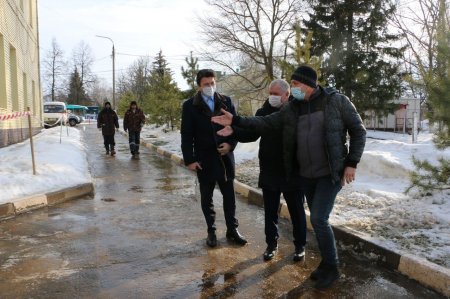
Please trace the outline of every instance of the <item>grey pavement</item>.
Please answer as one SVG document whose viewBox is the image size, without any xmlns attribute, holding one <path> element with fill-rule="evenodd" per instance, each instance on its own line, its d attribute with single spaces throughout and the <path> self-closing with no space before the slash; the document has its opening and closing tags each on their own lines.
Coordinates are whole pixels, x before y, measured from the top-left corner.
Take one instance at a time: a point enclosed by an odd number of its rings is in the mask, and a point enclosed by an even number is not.
<svg viewBox="0 0 450 299">
<path fill-rule="evenodd" d="M 100 133 L 92 126 L 87 126 L 84 136 L 88 153 L 88 159 L 95 186 L 95 196 L 82 198 L 27 213 L 0 223 L 0 298 L 439 298 L 443 297 L 396 272 L 380 267 L 365 259 L 340 250 L 342 264 L 342 279 L 328 290 L 320 291 L 313 289 L 313 282 L 308 279 L 310 273 L 319 263 L 318 249 L 312 233 L 308 234 L 306 260 L 298 263 L 292 261 L 293 248 L 290 223 L 281 220 L 280 229 L 280 246 L 277 257 L 272 262 L 263 262 L 262 255 L 265 248 L 263 209 L 237 200 L 237 217 L 241 223 L 239 229 L 248 239 L 250 244 L 241 247 L 228 243 L 225 238 L 225 225 L 219 191 L 215 193 L 219 246 L 211 250 L 205 245 L 206 229 L 193 174 L 154 152 L 141 148 L 141 160 L 130 160 L 126 137 L 116 134 L 118 153 L 116 157 L 105 156 Z"/>
</svg>

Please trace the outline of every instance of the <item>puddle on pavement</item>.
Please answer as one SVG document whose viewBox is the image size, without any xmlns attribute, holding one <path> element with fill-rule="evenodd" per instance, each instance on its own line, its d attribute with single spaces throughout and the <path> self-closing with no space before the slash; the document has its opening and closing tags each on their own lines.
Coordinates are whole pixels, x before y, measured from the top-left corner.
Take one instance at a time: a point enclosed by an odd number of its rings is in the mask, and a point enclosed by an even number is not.
<svg viewBox="0 0 450 299">
<path fill-rule="evenodd" d="M 69 220 L 74 220 L 78 221 L 79 220 L 84 220 L 88 217 L 75 214 L 69 213 L 59 214 L 61 213 L 56 213 L 54 214 L 49 214 L 48 217 L 54 220 L 62 220 L 60 219 Z"/>
<path fill-rule="evenodd" d="M 116 200 L 112 198 L 102 198 L 101 201 L 110 202 L 115 202 Z"/>
<path fill-rule="evenodd" d="M 133 186 L 129 189 L 127 190 L 130 191 L 139 193 L 143 193 L 144 191 L 143 187 L 141 186 L 135 186 L 137 185 Z"/>
</svg>

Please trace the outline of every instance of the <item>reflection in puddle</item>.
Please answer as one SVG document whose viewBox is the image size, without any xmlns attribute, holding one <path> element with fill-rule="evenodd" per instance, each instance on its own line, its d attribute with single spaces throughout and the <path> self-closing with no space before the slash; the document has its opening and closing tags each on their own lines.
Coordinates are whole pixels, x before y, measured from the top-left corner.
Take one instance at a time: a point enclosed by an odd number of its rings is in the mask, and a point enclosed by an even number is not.
<svg viewBox="0 0 450 299">
<path fill-rule="evenodd" d="M 110 202 L 115 202 L 116 200 L 112 198 L 102 198 L 101 201 Z"/>
</svg>

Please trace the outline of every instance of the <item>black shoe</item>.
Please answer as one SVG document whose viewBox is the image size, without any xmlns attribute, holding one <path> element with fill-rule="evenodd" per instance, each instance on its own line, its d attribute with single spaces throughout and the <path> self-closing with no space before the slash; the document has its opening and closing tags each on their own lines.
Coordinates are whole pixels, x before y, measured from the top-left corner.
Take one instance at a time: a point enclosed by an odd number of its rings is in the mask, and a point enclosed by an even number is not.
<svg viewBox="0 0 450 299">
<path fill-rule="evenodd" d="M 325 267 L 325 264 L 322 260 L 321 262 L 317 268 L 310 274 L 310 279 L 315 280 L 319 279 L 320 276 L 322 272 L 324 267 Z"/>
<path fill-rule="evenodd" d="M 276 254 L 277 250 L 278 249 L 277 244 L 271 244 L 269 245 L 268 245 L 263 255 L 263 257 L 265 261 L 269 261 L 269 260 L 273 259 L 274 255 Z"/>
<path fill-rule="evenodd" d="M 109 150 L 106 150 L 106 155 L 109 155 L 110 154 Z"/>
<path fill-rule="evenodd" d="M 206 244 L 210 247 L 216 247 L 217 245 L 217 238 L 215 232 L 209 232 L 206 240 Z"/>
<path fill-rule="evenodd" d="M 305 257 L 305 251 L 304 247 L 298 247 L 300 248 L 296 248 L 294 253 L 293 260 L 296 261 L 300 261 L 304 259 Z"/>
<path fill-rule="evenodd" d="M 338 269 L 336 265 L 325 265 L 321 271 L 316 283 L 314 287 L 318 289 L 326 289 L 332 286 L 333 283 L 338 279 L 340 275 Z"/>
<path fill-rule="evenodd" d="M 243 245 L 247 244 L 247 240 L 239 233 L 237 229 L 232 229 L 234 230 L 227 230 L 226 234 L 226 238 L 231 241 L 239 245 Z"/>
<path fill-rule="evenodd" d="M 111 149 L 111 156 L 114 156 L 116 153 L 114 149 Z"/>
</svg>

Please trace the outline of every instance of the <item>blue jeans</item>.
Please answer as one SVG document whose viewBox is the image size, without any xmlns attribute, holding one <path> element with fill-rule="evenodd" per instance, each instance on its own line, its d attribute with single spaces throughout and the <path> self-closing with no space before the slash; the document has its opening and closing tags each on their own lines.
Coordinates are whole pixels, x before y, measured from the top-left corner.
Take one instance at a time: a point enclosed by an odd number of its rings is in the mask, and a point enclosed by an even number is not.
<svg viewBox="0 0 450 299">
<path fill-rule="evenodd" d="M 294 246 L 299 249 L 305 247 L 306 241 L 306 218 L 303 205 L 304 201 L 303 193 L 299 190 L 289 191 L 274 190 L 263 188 L 263 193 L 265 216 L 265 232 L 267 245 L 271 245 L 276 244 L 279 237 L 278 230 L 278 213 L 281 193 L 283 193 L 290 215 L 293 228 Z"/>
<path fill-rule="evenodd" d="M 310 179 L 302 177 L 300 181 L 305 195 L 310 212 L 310 218 L 316 237 L 323 262 L 330 265 L 338 265 L 338 259 L 334 235 L 328 220 L 334 205 L 337 194 L 342 188 L 340 182 L 333 183 L 331 176 L 326 176 L 314 179 Z"/>
<path fill-rule="evenodd" d="M 140 132 L 138 131 L 132 131 L 130 129 L 128 133 L 129 137 L 129 142 L 130 150 L 131 154 L 139 153 L 140 136 Z"/>
</svg>

